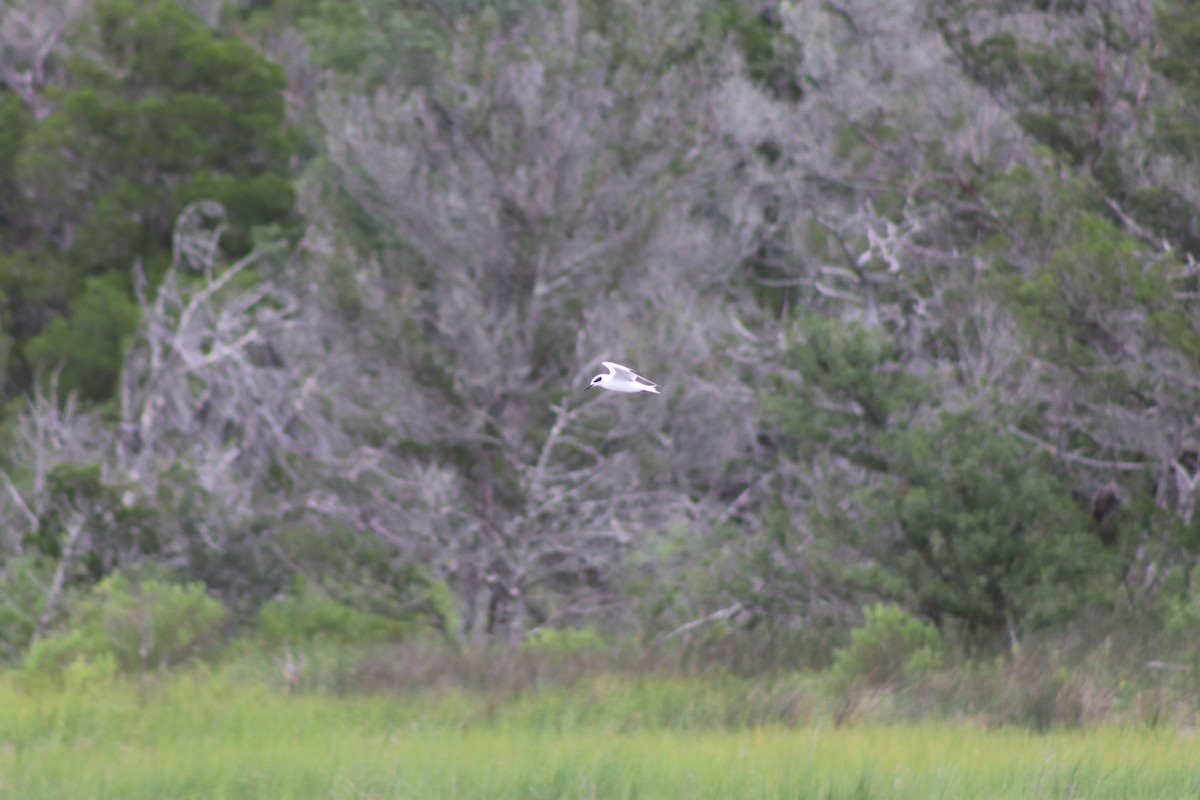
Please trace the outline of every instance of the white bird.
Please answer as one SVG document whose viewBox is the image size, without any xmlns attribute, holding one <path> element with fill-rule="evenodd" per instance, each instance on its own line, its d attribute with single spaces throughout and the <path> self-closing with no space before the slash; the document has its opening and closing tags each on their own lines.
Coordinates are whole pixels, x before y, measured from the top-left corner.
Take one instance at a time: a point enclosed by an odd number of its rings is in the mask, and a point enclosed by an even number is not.
<svg viewBox="0 0 1200 800">
<path fill-rule="evenodd" d="M 645 392 L 660 394 L 660 387 L 627 367 L 613 362 L 601 362 L 608 372 L 596 375 L 585 390 L 595 387 L 599 387 L 612 391 L 624 393 L 632 393 Z"/>
</svg>

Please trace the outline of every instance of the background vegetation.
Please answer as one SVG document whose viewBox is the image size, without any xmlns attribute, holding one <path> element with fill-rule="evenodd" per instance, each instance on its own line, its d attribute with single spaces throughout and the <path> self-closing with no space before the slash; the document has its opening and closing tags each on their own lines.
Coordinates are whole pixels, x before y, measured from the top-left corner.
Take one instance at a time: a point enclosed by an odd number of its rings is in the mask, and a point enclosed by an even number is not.
<svg viewBox="0 0 1200 800">
<path fill-rule="evenodd" d="M 371 648 L 427 641 L 470 655 L 574 664 L 583 652 L 684 670 L 709 663 L 742 675 L 827 667 L 829 712 L 850 719 L 882 706 L 901 716 L 943 715 L 956 706 L 1038 727 L 1106 719 L 1193 720 L 1200 695 L 1200 519 L 1200 6 L 1192 0 L 998 3 L 987 0 L 864 0 L 751 4 L 740 0 L 235 2 L 6 0 L 0 8 L 0 656 L 30 681 L 66 682 L 153 671 L 265 647 L 290 687 L 394 682 Z M 581 394 L 601 359 L 629 362 L 666 387 L 660 399 Z M 322 655 L 334 643 L 363 662 L 330 668 Z"/>
</svg>

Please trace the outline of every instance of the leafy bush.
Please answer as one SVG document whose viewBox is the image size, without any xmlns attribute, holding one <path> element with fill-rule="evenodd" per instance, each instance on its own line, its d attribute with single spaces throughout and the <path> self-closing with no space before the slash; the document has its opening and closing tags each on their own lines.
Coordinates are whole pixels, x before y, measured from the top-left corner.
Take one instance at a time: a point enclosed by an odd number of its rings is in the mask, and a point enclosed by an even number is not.
<svg viewBox="0 0 1200 800">
<path fill-rule="evenodd" d="M 133 581 L 118 573 L 104 580 L 76 602 L 69 616 L 69 624 L 64 632 L 44 638 L 33 645 L 25 661 L 26 674 L 56 677 L 66 674 L 78 663 L 103 664 L 111 660 L 119 671 L 134 672 L 176 666 L 213 651 L 219 640 L 219 633 L 227 617 L 226 609 L 206 594 L 202 583 L 179 585 L 153 579 Z"/>
<path fill-rule="evenodd" d="M 0 661 L 17 661 L 27 648 L 35 631 L 37 618 L 44 610 L 45 587 L 51 580 L 51 569 L 46 560 L 36 555 L 26 554 L 6 561 L 0 573 Z"/>
<path fill-rule="evenodd" d="M 915 678 L 935 668 L 940 660 L 943 644 L 941 633 L 930 624 L 916 618 L 897 606 L 878 604 L 864 608 L 865 624 L 852 632 L 850 644 L 835 651 L 830 676 L 837 687 L 846 688 L 852 685 L 884 686 L 905 677 Z"/>
<path fill-rule="evenodd" d="M 1101 601 L 1111 594 L 1096 537 L 1087 530 L 1086 523 L 1052 464 L 1029 451 L 1028 445 L 966 412 L 943 415 L 932 429 L 913 428 L 887 435 L 883 442 L 893 483 L 879 494 L 877 529 L 893 526 L 901 535 L 878 549 L 878 560 L 902 579 L 915 604 L 934 621 L 961 621 L 970 635 L 981 640 L 996 639 L 1005 632 L 1023 634 L 1069 618 L 1081 605 Z"/>
<path fill-rule="evenodd" d="M 1200 596 L 1185 592 L 1167 600 L 1164 605 L 1164 624 L 1167 631 L 1178 633 L 1194 634 L 1200 631 Z"/>
<path fill-rule="evenodd" d="M 55 316 L 43 332 L 28 343 L 25 353 L 30 362 L 51 370 L 61 366 L 62 385 L 77 389 L 85 396 L 92 399 L 102 399 L 111 395 L 121 368 L 125 346 L 140 320 L 138 306 L 121 287 L 124 277 L 113 272 L 100 277 L 89 280 L 84 291 L 71 303 L 71 317 Z"/>
<path fill-rule="evenodd" d="M 306 582 L 297 580 L 292 594 L 269 601 L 259 612 L 257 627 L 263 642 L 272 647 L 316 641 L 332 641 L 341 644 L 395 641 L 411 632 L 413 627 L 412 623 L 377 614 L 360 611 L 325 597 L 310 589 Z"/>
</svg>

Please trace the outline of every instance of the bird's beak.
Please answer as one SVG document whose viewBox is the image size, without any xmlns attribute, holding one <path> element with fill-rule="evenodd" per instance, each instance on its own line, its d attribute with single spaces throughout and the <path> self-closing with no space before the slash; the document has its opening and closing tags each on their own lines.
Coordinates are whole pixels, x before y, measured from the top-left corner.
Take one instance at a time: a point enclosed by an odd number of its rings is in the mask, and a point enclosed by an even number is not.
<svg viewBox="0 0 1200 800">
<path fill-rule="evenodd" d="M 585 388 L 585 391 L 590 390 L 591 387 L 592 389 L 592 384 L 589 383 Z"/>
</svg>

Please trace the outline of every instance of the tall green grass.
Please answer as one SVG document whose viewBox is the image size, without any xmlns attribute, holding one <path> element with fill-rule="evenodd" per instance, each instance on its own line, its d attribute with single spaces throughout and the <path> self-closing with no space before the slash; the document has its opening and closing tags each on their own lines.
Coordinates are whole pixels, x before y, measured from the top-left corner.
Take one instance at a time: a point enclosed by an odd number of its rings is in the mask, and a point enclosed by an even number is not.
<svg viewBox="0 0 1200 800">
<path fill-rule="evenodd" d="M 596 677 L 566 688 L 506 695 L 446 690 L 409 694 L 288 694 L 266 683 L 202 671 L 146 681 L 103 681 L 66 688 L 34 687 L 0 680 L 0 797 L 33 800 L 208 798 L 798 798 L 1180 798 L 1200 795 L 1200 741 L 1188 729 L 1104 727 L 1039 734 L 1016 728 L 989 729 L 972 723 L 869 724 L 835 727 L 815 715 L 794 725 L 740 726 L 730 715 L 727 693 L 720 684 L 697 679 Z"/>
</svg>

